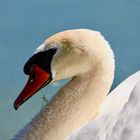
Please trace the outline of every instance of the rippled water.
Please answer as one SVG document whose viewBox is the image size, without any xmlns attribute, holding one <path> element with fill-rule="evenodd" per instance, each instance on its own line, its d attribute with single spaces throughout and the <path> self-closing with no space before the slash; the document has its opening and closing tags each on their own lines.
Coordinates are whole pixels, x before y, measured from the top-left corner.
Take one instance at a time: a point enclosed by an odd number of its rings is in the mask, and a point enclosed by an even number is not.
<svg viewBox="0 0 140 140">
<path fill-rule="evenodd" d="M 88 28 L 97 30 L 102 32 L 102 33 L 110 43 L 114 51 L 116 58 L 116 76 L 113 87 L 115 87 L 121 81 L 126 77 L 131 74 L 140 69 L 140 62 L 139 64 L 140 56 L 140 43 L 139 39 L 140 33 L 140 28 L 139 24 L 140 20 L 139 16 L 140 10 L 140 0 L 120 0 L 114 1 L 110 0 L 106 1 L 84 0 L 73 0 L 67 1 L 63 0 L 57 1 L 51 0 L 33 1 L 35 0 L 25 1 L 27 0 L 22 1 L 14 0 L 15 1 L 5 0 L 6 1 L 0 0 L 0 69 L 0 78 L 1 76 L 0 85 L 0 139 L 5 140 L 9 139 L 21 128 L 40 110 L 42 102 L 41 96 L 41 92 L 36 95 L 29 101 L 25 104 L 16 112 L 13 108 L 13 103 L 15 99 L 23 87 L 27 78 L 23 73 L 22 69 L 24 64 L 29 57 L 33 52 L 37 46 L 41 44 L 48 36 L 55 33 L 66 29 L 79 28 Z M 49 86 L 48 89 L 48 95 L 47 93 L 49 99 L 64 82 Z"/>
</svg>

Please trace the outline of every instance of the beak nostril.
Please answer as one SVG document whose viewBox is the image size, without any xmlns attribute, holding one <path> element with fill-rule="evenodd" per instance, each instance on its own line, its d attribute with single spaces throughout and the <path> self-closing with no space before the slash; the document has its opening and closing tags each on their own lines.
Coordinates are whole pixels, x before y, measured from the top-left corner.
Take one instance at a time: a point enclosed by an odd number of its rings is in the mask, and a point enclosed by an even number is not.
<svg viewBox="0 0 140 140">
<path fill-rule="evenodd" d="M 30 79 L 30 83 L 33 83 L 34 81 L 34 79 Z"/>
<path fill-rule="evenodd" d="M 35 74 L 31 73 L 33 74 L 30 75 L 29 82 L 32 83 L 35 81 Z"/>
</svg>

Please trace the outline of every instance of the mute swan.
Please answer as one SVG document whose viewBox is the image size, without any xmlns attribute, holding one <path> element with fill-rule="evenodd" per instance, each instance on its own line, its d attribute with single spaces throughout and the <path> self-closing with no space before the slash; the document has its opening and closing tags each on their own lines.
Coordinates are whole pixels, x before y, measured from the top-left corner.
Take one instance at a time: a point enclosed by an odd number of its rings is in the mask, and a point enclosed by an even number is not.
<svg viewBox="0 0 140 140">
<path fill-rule="evenodd" d="M 16 109 L 27 100 L 41 88 L 45 86 L 51 82 L 54 82 L 63 79 L 72 78 L 70 82 L 60 89 L 54 98 L 50 102 L 47 106 L 44 107 L 42 111 L 37 114 L 29 124 L 15 136 L 15 139 L 20 140 L 63 140 L 65 139 L 78 128 L 89 121 L 94 118 L 98 115 L 98 111 L 102 103 L 109 91 L 113 81 L 114 75 L 114 56 L 112 51 L 108 43 L 104 38 L 99 32 L 86 29 L 78 29 L 74 30 L 69 30 L 62 32 L 56 34 L 50 37 L 36 50 L 34 54 L 27 62 L 24 67 L 25 74 L 29 75 L 29 79 L 26 85 L 23 90 L 15 101 L 14 104 L 15 109 Z"/>
</svg>

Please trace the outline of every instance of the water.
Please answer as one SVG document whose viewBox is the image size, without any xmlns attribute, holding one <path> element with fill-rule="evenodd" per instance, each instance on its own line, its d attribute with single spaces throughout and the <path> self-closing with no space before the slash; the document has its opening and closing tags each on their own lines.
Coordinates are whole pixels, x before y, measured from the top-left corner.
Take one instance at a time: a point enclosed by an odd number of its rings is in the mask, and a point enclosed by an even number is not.
<svg viewBox="0 0 140 140">
<path fill-rule="evenodd" d="M 97 30 L 102 32 L 102 33 L 110 43 L 115 54 L 116 58 L 116 71 L 115 80 L 113 86 L 114 88 L 121 81 L 129 75 L 140 69 L 140 62 L 139 64 L 140 56 L 140 43 L 139 39 L 140 31 L 140 20 L 139 16 L 140 10 L 140 0 L 119 0 L 115 1 L 109 0 L 105 1 L 87 0 L 73 0 L 69 1 L 61 0 L 57 1 L 51 0 L 44 0 L 40 1 L 34 0 L 26 1 L 28 0 L 20 1 L 16 0 L 12 1 L 8 0 L 0 0 L 0 69 L 0 78 L 1 76 L 0 85 L 0 139 L 4 140 L 8 140 L 21 128 L 40 110 L 42 102 L 41 93 L 36 94 L 32 99 L 26 103 L 16 112 L 13 108 L 13 103 L 15 99 L 23 87 L 27 79 L 22 70 L 24 64 L 31 55 L 37 46 L 41 44 L 48 36 L 60 31 L 67 29 L 80 28 L 88 28 Z M 48 97 L 49 99 L 64 82 L 61 82 L 60 84 L 49 86 L 48 93 Z"/>
</svg>

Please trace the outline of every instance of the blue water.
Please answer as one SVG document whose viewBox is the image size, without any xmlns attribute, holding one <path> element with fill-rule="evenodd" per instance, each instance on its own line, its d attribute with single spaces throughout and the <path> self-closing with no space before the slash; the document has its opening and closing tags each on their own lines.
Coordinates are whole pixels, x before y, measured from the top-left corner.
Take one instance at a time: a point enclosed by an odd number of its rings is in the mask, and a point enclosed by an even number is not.
<svg viewBox="0 0 140 140">
<path fill-rule="evenodd" d="M 115 80 L 113 86 L 114 87 L 129 75 L 135 72 L 140 69 L 140 17 L 139 19 L 140 11 L 140 0 L 116 0 L 118 1 L 108 0 L 104 1 L 98 0 L 68 0 L 70 1 L 62 0 L 57 1 L 55 0 L 40 0 L 42 1 L 32 0 L 29 1 L 25 0 L 21 1 L 17 0 L 12 1 L 10 0 L 0 0 L 0 140 L 8 140 L 21 128 L 40 110 L 42 102 L 41 93 L 39 93 L 22 106 L 18 111 L 15 111 L 13 107 L 13 103 L 15 99 L 23 87 L 27 79 L 22 70 L 24 64 L 34 51 L 36 47 L 42 43 L 48 36 L 60 31 L 67 29 L 80 28 L 88 28 L 96 30 L 103 32 L 102 33 L 110 43 L 115 54 L 116 62 L 116 71 Z M 48 87 L 48 96 L 49 100 L 56 91 L 60 86 L 58 85 Z M 65 82 L 61 82 L 60 85 L 61 85 Z"/>
</svg>

